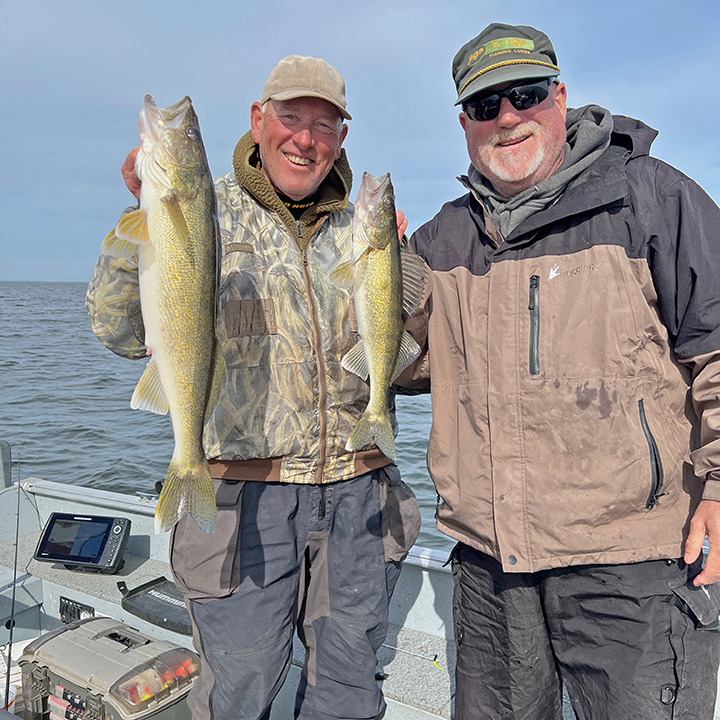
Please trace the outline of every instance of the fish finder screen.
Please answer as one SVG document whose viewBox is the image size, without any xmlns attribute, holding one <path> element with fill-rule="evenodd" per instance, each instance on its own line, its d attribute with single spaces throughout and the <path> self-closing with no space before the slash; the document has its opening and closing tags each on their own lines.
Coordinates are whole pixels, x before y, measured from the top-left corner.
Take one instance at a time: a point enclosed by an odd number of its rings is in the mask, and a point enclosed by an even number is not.
<svg viewBox="0 0 720 720">
<path fill-rule="evenodd" d="M 107 522 L 84 521 L 57 518 L 52 526 L 42 549 L 42 555 L 60 559 L 64 558 L 94 562 L 101 556 L 108 530 Z"/>
</svg>

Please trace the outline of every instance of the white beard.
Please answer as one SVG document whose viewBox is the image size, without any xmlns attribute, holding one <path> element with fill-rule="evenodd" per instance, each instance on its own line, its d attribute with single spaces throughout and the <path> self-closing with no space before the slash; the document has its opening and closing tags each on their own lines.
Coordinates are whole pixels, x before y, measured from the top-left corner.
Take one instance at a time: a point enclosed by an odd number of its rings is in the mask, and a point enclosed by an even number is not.
<svg viewBox="0 0 720 720">
<path fill-rule="evenodd" d="M 477 146 L 477 157 L 481 165 L 485 170 L 481 170 L 482 174 L 487 174 L 507 183 L 516 183 L 529 177 L 536 172 L 545 158 L 551 141 L 550 129 L 533 121 L 528 121 L 510 130 L 501 130 L 495 133 L 481 146 Z M 497 148 L 497 142 L 505 142 L 514 138 L 519 138 L 529 134 L 533 135 L 532 149 L 519 148 L 515 150 L 511 148 L 504 150 Z"/>
</svg>

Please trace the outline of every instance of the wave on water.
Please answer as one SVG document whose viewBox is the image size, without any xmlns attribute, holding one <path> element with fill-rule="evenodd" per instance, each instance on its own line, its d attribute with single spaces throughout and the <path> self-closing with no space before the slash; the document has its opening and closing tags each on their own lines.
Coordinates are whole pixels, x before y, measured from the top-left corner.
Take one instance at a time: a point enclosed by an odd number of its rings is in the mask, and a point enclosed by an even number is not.
<svg viewBox="0 0 720 720">
<path fill-rule="evenodd" d="M 85 283 L 0 282 L 0 439 L 10 443 L 14 459 L 19 461 L 20 478 L 32 477 L 124 493 L 154 492 L 155 481 L 163 479 L 174 448 L 169 418 L 130 409 L 130 397 L 145 367 L 145 361 L 130 361 L 111 354 L 93 335 L 84 303 Z M 397 397 L 399 432 L 397 440 L 398 464 L 406 483 L 415 491 L 423 513 L 423 526 L 418 544 L 448 551 L 454 542 L 434 530 L 436 495 L 426 469 L 427 440 L 430 427 L 430 396 Z"/>
</svg>

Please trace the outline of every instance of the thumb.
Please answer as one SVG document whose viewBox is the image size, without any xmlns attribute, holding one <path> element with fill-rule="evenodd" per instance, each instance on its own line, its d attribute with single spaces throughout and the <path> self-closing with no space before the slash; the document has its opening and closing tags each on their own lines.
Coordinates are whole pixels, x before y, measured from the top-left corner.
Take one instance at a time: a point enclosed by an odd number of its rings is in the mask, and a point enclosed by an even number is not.
<svg viewBox="0 0 720 720">
<path fill-rule="evenodd" d="M 685 545 L 684 560 L 686 564 L 691 564 L 698 558 L 702 548 L 706 534 L 706 529 L 703 523 L 697 522 L 693 519 L 690 526 L 690 531 L 686 540 Z"/>
</svg>

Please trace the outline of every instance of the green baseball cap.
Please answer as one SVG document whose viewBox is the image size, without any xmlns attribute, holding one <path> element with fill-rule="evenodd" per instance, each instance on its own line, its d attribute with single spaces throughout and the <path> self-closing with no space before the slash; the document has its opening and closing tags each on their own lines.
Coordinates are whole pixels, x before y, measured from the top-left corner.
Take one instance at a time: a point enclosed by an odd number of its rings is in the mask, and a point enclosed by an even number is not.
<svg viewBox="0 0 720 720">
<path fill-rule="evenodd" d="M 553 77 L 559 74 L 560 70 L 552 43 L 545 34 L 530 26 L 516 26 L 497 23 L 489 24 L 477 37 L 467 43 L 458 51 L 453 60 L 452 71 L 458 94 L 455 106 L 465 102 L 472 96 L 496 85 L 528 79 L 539 79 Z"/>
</svg>

